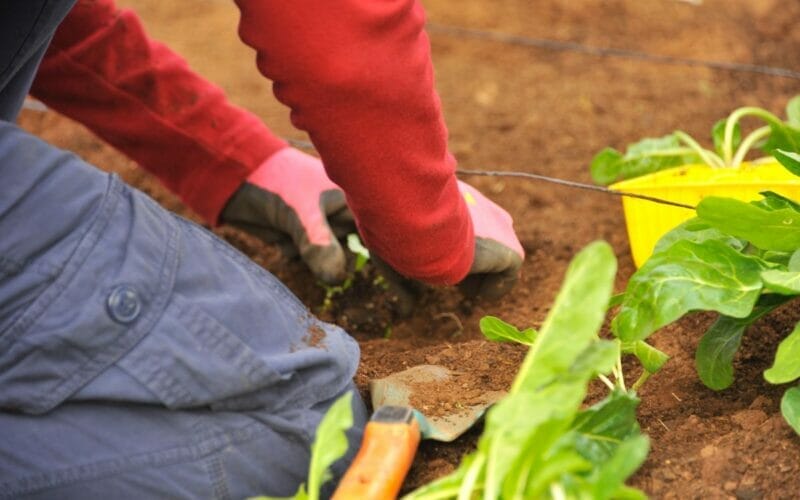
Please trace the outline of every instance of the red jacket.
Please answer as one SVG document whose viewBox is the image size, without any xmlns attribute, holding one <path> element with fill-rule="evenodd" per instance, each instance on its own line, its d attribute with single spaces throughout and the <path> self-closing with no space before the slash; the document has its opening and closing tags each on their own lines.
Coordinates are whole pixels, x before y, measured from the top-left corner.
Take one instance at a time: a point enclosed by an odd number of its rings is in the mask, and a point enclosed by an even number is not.
<svg viewBox="0 0 800 500">
<path fill-rule="evenodd" d="M 474 247 L 473 229 L 454 177 L 455 161 L 446 148 L 447 134 L 436 93 L 422 6 L 415 0 L 236 0 L 241 12 L 239 33 L 244 42 L 257 50 L 257 65 L 262 74 L 273 81 L 275 97 L 291 108 L 292 124 L 307 132 L 320 154 L 330 178 L 343 188 L 366 244 L 403 275 L 432 283 L 451 284 L 462 280 L 472 263 Z M 82 123 L 151 172 L 202 216 L 215 224 L 228 198 L 263 160 L 287 145 L 250 113 L 229 103 L 221 90 L 191 71 L 184 60 L 165 46 L 148 38 L 133 11 L 117 9 L 112 0 L 80 0 L 57 32 L 32 89 L 33 94 L 54 109 Z"/>
</svg>

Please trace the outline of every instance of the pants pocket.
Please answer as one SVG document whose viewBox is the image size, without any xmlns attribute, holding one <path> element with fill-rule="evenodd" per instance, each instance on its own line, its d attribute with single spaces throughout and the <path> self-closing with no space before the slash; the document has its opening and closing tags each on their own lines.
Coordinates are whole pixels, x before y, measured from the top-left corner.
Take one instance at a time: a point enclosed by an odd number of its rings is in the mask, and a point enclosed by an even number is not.
<svg viewBox="0 0 800 500">
<path fill-rule="evenodd" d="M 165 406 L 172 409 L 223 405 L 247 395 L 252 395 L 252 406 L 261 408 L 275 401 L 256 396 L 288 379 L 291 375 L 281 375 L 270 367 L 268 361 L 271 353 L 257 352 L 223 324 L 176 293 L 161 320 L 145 339 L 117 364 L 156 395 Z M 236 405 L 243 409 L 248 406 L 245 400 Z"/>
</svg>

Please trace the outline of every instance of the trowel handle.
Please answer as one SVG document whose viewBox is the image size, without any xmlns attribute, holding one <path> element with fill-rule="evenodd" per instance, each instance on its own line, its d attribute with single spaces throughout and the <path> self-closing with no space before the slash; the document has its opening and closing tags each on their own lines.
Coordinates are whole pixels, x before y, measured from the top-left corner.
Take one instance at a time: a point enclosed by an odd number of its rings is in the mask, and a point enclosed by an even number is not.
<svg viewBox="0 0 800 500">
<path fill-rule="evenodd" d="M 375 412 L 366 426 L 361 447 L 353 462 L 339 484 L 333 496 L 333 500 L 392 500 L 397 497 L 405 477 L 410 468 L 420 440 L 420 429 L 412 409 L 406 407 L 382 406 Z"/>
</svg>

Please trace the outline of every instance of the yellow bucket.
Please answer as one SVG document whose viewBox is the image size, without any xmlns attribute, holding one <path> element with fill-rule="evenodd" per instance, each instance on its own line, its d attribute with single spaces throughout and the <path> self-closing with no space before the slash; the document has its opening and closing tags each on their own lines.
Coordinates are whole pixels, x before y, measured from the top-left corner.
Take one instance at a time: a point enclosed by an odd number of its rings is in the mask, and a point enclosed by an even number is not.
<svg viewBox="0 0 800 500">
<path fill-rule="evenodd" d="M 669 169 L 617 183 L 608 187 L 615 190 L 646 195 L 695 206 L 706 196 L 718 196 L 750 201 L 758 199 L 761 191 L 773 191 L 794 200 L 800 200 L 800 178 L 789 172 L 775 160 L 762 163 L 744 163 L 740 168 L 714 168 L 704 165 L 690 165 Z M 666 232 L 695 215 L 694 211 L 684 208 L 668 206 L 633 198 L 623 197 L 623 207 L 632 254 L 635 266 L 640 267 L 652 253 L 657 242 Z"/>
</svg>

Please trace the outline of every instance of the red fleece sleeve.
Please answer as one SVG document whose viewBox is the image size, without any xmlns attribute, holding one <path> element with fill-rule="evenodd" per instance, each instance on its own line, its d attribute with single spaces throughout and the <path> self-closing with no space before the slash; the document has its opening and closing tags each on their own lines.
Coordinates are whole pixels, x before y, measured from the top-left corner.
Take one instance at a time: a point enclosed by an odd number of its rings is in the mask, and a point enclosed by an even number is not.
<svg viewBox="0 0 800 500">
<path fill-rule="evenodd" d="M 293 124 L 308 133 L 322 158 L 331 179 L 343 188 L 367 245 L 403 275 L 432 283 L 451 284 L 462 280 L 473 261 L 474 239 L 467 208 L 459 193 L 454 172 L 455 162 L 447 149 L 447 135 L 437 95 L 434 90 L 429 41 L 424 31 L 424 11 L 416 0 L 272 0 L 236 0 L 241 10 L 240 35 L 245 43 L 256 49 L 258 70 L 273 81 L 276 98 L 290 107 Z"/>
<path fill-rule="evenodd" d="M 158 177 L 162 182 L 209 222 L 216 223 L 222 209 L 230 196 L 262 161 L 287 145 L 282 140 L 274 136 L 256 116 L 229 103 L 221 90 L 190 70 L 185 60 L 163 45 L 149 39 L 136 15 L 128 10 L 117 10 L 113 0 L 83 0 L 78 2 L 59 28 L 41 65 L 31 93 L 52 108 L 81 123 Z"/>
</svg>

